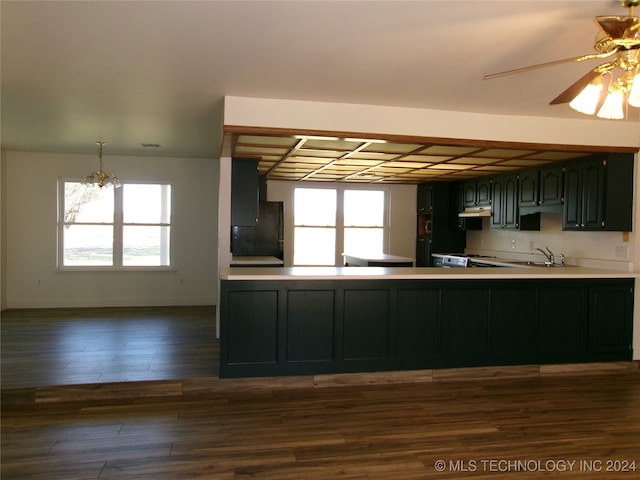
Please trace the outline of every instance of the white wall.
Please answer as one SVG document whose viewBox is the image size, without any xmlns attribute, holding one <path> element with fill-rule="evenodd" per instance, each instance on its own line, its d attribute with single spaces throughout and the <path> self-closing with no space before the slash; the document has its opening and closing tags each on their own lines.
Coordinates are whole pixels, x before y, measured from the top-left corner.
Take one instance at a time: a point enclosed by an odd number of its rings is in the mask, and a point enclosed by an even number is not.
<svg viewBox="0 0 640 480">
<path fill-rule="evenodd" d="M 151 157 L 117 157 L 104 154 L 105 170 L 115 173 L 124 181 L 148 181 L 171 182 L 173 186 L 172 245 L 175 270 L 158 272 L 140 271 L 83 272 L 59 271 L 56 267 L 57 178 L 82 178 L 97 167 L 98 155 L 59 154 L 7 151 L 5 155 L 4 187 L 3 191 L 6 208 L 2 263 L 7 272 L 4 284 L 7 308 L 193 305 L 217 304 L 217 246 L 218 164 L 217 160 Z"/>
<path fill-rule="evenodd" d="M 416 214 L 416 185 L 388 185 L 386 187 L 388 198 L 388 236 L 385 242 L 386 247 L 384 253 L 412 258 L 415 258 Z M 317 183 L 311 182 L 305 182 L 267 181 L 267 200 L 284 202 L 284 240 L 285 266 L 291 266 L 293 262 L 293 205 L 294 189 L 301 186 L 308 187 L 318 186 L 323 187 L 331 186 L 324 182 Z M 366 188 L 366 185 L 349 184 L 353 188 Z"/>
</svg>

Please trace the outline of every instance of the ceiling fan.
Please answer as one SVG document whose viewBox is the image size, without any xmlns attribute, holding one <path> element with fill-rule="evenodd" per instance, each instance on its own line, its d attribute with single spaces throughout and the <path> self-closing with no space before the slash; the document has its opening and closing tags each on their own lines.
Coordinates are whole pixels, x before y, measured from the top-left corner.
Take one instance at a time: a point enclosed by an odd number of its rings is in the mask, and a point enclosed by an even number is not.
<svg viewBox="0 0 640 480">
<path fill-rule="evenodd" d="M 594 19 L 600 28 L 594 46 L 597 53 L 548 62 L 487 75 L 482 79 L 491 79 L 559 64 L 599 59 L 611 59 L 595 67 L 551 101 L 550 105 L 568 103 L 574 109 L 582 113 L 592 115 L 597 112 L 598 117 L 610 119 L 623 119 L 625 113 L 624 108 L 625 100 L 633 107 L 640 107 L 640 19 L 634 11 L 640 4 L 640 0 L 620 0 L 621 5 L 629 9 L 629 16 L 599 16 Z M 606 83 L 607 89 L 603 92 Z"/>
</svg>

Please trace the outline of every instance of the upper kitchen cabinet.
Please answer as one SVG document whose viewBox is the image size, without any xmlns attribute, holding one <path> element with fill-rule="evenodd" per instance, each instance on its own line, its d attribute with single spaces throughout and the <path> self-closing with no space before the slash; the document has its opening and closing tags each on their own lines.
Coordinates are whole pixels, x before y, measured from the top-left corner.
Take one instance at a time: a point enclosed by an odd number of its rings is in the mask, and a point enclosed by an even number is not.
<svg viewBox="0 0 640 480">
<path fill-rule="evenodd" d="M 561 213 L 564 200 L 564 185 L 563 181 L 564 177 L 564 165 L 553 165 L 537 169 L 530 169 L 519 172 L 518 189 L 518 207 L 521 215 L 524 215 L 536 212 Z"/>
<path fill-rule="evenodd" d="M 539 186 L 539 198 L 538 202 L 541 207 L 554 207 L 561 206 L 564 202 L 564 165 L 552 165 L 554 166 L 545 167 L 540 169 Z"/>
<path fill-rule="evenodd" d="M 509 175 L 501 175 L 493 178 L 492 185 L 492 213 L 490 223 L 492 229 L 519 229 L 518 214 L 518 174 L 511 174 Z"/>
<path fill-rule="evenodd" d="M 466 181 L 462 183 L 462 188 L 463 208 L 470 208 L 484 206 L 490 206 L 492 199 L 491 179 L 487 178 L 481 178 L 479 179 Z"/>
<path fill-rule="evenodd" d="M 240 226 L 255 226 L 258 218 L 259 198 L 259 186 L 258 163 L 258 159 L 249 159 L 235 158 L 232 160 L 231 199 L 231 225 Z"/>
<path fill-rule="evenodd" d="M 633 154 L 607 154 L 593 156 L 586 160 L 566 164 L 564 180 L 564 194 L 565 200 L 563 214 L 563 230 L 608 231 L 632 231 L 633 179 Z"/>
<path fill-rule="evenodd" d="M 474 184 L 473 190 L 475 193 L 475 181 L 473 182 L 456 182 L 451 185 L 452 205 L 450 213 L 450 222 L 453 229 L 461 231 L 474 230 L 482 230 L 482 218 L 478 217 L 460 217 L 459 213 L 465 210 L 465 196 L 466 188 L 470 183 Z M 471 205 L 467 208 L 473 208 Z"/>
</svg>

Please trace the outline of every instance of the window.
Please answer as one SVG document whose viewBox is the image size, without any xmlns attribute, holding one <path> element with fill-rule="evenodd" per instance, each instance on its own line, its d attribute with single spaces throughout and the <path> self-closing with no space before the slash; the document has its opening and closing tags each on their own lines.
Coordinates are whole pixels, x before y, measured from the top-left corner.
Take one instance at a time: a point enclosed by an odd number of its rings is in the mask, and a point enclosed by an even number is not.
<svg viewBox="0 0 640 480">
<path fill-rule="evenodd" d="M 337 199 L 336 190 L 330 189 L 318 189 L 296 188 L 294 194 L 294 265 L 335 265 L 336 228 L 336 205 Z"/>
<path fill-rule="evenodd" d="M 61 181 L 59 209 L 59 267 L 159 267 L 171 265 L 170 244 L 171 218 L 171 184 L 123 184 L 121 188 L 106 187 L 101 188 L 76 181 Z"/>
<path fill-rule="evenodd" d="M 293 265 L 342 265 L 342 252 L 349 252 L 366 255 L 382 253 L 384 248 L 386 208 L 385 199 L 385 190 L 348 189 L 344 187 L 337 188 L 295 188 L 294 193 L 294 246 Z"/>
</svg>

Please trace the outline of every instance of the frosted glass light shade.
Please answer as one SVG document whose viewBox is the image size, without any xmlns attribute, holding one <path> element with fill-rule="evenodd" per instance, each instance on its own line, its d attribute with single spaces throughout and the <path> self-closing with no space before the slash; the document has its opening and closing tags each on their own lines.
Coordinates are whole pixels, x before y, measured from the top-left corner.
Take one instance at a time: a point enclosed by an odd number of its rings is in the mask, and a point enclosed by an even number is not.
<svg viewBox="0 0 640 480">
<path fill-rule="evenodd" d="M 601 79 L 599 78 L 586 86 L 569 104 L 571 108 L 581 113 L 592 115 L 595 113 L 603 86 Z"/>
<path fill-rule="evenodd" d="M 636 107 L 640 107 L 640 72 L 635 77 L 633 81 L 633 85 L 628 98 L 628 102 L 631 106 Z"/>
<path fill-rule="evenodd" d="M 623 105 L 624 99 L 624 94 L 622 90 L 616 90 L 609 92 L 604 103 L 597 114 L 598 117 L 608 119 L 623 119 L 624 117 Z"/>
</svg>

